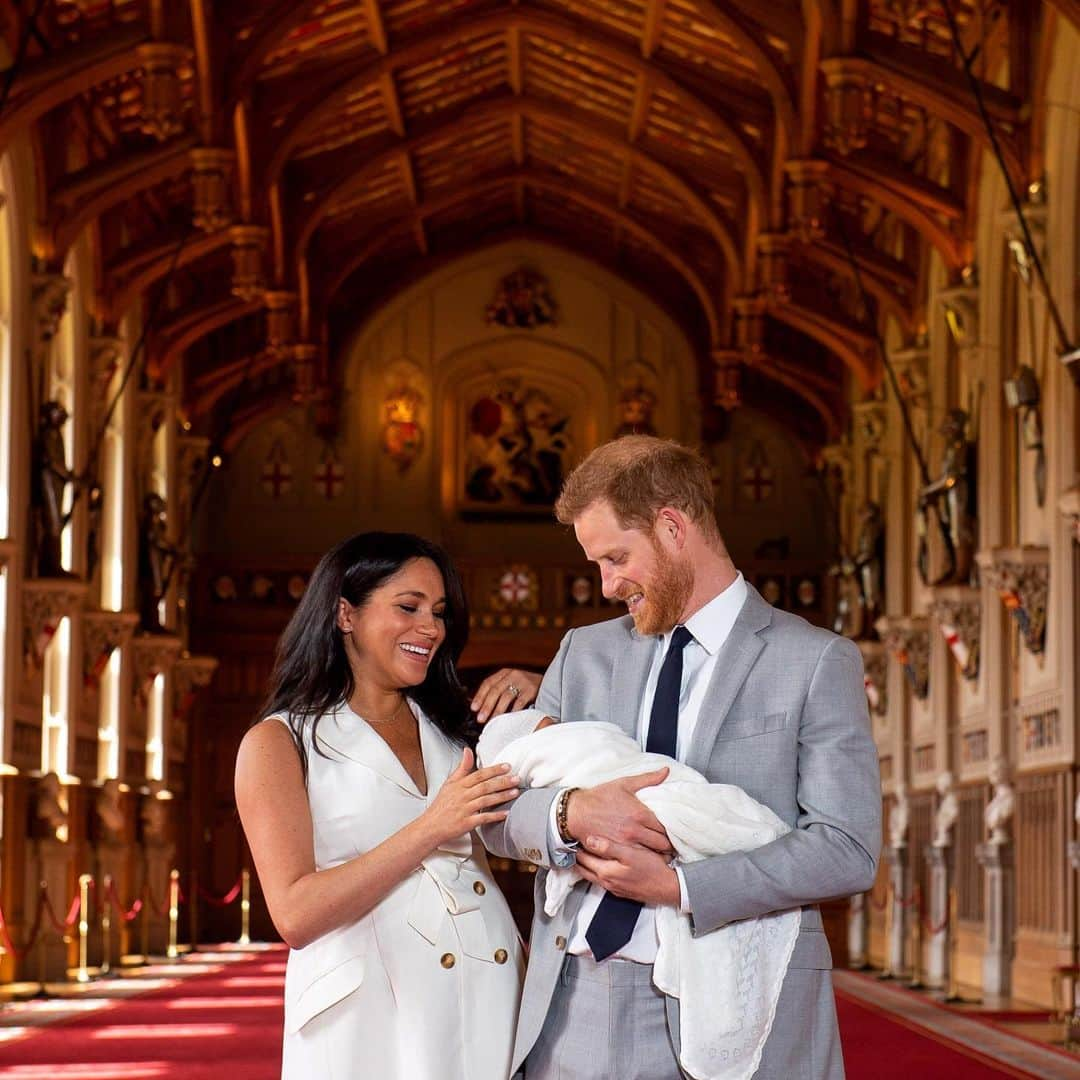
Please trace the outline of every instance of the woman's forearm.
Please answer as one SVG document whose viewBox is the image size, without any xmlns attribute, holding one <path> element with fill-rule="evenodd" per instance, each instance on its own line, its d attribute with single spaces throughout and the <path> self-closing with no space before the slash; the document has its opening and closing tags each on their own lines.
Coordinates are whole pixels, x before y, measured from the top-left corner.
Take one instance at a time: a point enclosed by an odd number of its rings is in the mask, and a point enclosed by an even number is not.
<svg viewBox="0 0 1080 1080">
<path fill-rule="evenodd" d="M 290 948 L 300 949 L 332 930 L 364 917 L 395 887 L 413 873 L 438 846 L 442 840 L 425 813 L 371 850 L 339 866 L 304 874 L 285 889 L 271 907 L 270 914 L 275 926 Z"/>
</svg>

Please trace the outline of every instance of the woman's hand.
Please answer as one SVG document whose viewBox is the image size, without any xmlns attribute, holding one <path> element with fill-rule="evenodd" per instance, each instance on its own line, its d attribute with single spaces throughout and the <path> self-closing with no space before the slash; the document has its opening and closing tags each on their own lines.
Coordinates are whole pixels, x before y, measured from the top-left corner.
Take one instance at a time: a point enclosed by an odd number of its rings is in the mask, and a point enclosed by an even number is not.
<svg viewBox="0 0 1080 1080">
<path fill-rule="evenodd" d="M 542 677 L 536 673 L 519 669 L 503 668 L 490 675 L 480 685 L 470 707 L 477 713 L 477 722 L 483 724 L 491 717 L 515 709 L 524 709 L 536 701 Z"/>
<path fill-rule="evenodd" d="M 435 846 L 468 833 L 482 825 L 502 821 L 508 816 L 509 810 L 492 810 L 517 797 L 520 778 L 510 774 L 510 765 L 501 764 L 473 771 L 474 755 L 471 749 L 465 748 L 460 763 L 447 779 L 422 817 L 431 828 L 436 842 Z"/>
</svg>

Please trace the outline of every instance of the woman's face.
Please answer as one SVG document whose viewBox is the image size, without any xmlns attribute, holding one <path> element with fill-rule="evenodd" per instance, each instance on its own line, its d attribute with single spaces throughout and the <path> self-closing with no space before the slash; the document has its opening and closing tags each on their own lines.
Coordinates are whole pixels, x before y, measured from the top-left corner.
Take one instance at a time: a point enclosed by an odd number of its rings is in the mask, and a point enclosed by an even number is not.
<svg viewBox="0 0 1080 1080">
<path fill-rule="evenodd" d="M 385 689 L 420 685 L 426 677 L 429 665 L 445 638 L 445 587 L 441 573 L 433 561 L 418 557 L 410 561 L 373 591 L 363 607 L 354 607 L 343 599 L 339 605 L 338 624 L 345 637 L 347 653 L 359 676 Z"/>
</svg>

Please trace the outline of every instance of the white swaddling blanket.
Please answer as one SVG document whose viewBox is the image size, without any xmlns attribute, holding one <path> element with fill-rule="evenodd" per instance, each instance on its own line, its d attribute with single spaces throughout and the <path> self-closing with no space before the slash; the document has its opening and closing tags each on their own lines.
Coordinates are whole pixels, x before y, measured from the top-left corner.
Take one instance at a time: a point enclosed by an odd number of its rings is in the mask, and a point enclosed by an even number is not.
<svg viewBox="0 0 1080 1080">
<path fill-rule="evenodd" d="M 527 787 L 587 787 L 667 767 L 670 771 L 665 782 L 636 793 L 665 827 L 680 862 L 691 862 L 713 855 L 758 847 L 790 831 L 782 819 L 734 785 L 710 784 L 700 773 L 664 755 L 642 752 L 637 742 L 611 723 L 584 721 L 533 730 L 544 714 L 538 710 L 523 710 L 489 720 L 477 749 L 484 766 L 506 761 Z M 795 910 L 730 923 L 694 938 L 689 916 L 669 906 L 656 908 L 658 947 L 652 982 L 664 993 L 680 1000 L 680 1064 L 696 1080 L 745 1080 L 755 1073 L 771 1027 L 783 981 L 799 931 L 802 912 Z M 572 866 L 547 871 L 545 912 L 555 915 L 581 874 Z"/>
</svg>

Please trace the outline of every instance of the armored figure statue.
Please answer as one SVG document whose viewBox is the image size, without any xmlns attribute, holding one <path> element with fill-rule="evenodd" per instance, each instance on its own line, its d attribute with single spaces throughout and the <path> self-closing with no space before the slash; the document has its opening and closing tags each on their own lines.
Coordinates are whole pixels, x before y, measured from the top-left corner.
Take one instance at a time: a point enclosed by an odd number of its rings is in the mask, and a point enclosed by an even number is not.
<svg viewBox="0 0 1080 1080">
<path fill-rule="evenodd" d="M 61 561 L 61 536 L 67 522 L 64 507 L 67 485 L 78 482 L 75 473 L 68 468 L 62 430 L 68 419 L 68 413 L 62 404 L 53 399 L 42 404 L 33 446 L 31 499 L 36 531 L 37 573 L 39 577 L 56 577 L 67 576 Z"/>
<path fill-rule="evenodd" d="M 919 497 L 920 511 L 924 514 L 931 506 L 935 507 L 942 524 L 946 550 L 941 573 L 933 577 L 926 567 L 927 558 L 920 557 L 921 571 L 928 582 L 932 576 L 937 584 L 949 582 L 967 583 L 971 579 L 976 541 L 976 470 L 974 441 L 968 438 L 969 413 L 963 408 L 949 409 L 939 431 L 946 439 L 940 477 L 923 488 Z M 930 539 L 924 536 L 924 544 Z"/>
<path fill-rule="evenodd" d="M 881 506 L 873 501 L 866 501 L 860 512 L 861 525 L 855 552 L 854 561 L 858 576 L 860 602 L 863 609 L 863 620 L 864 634 L 872 627 L 884 609 L 884 552 L 885 530 Z"/>
<path fill-rule="evenodd" d="M 166 539 L 167 520 L 165 500 L 158 494 L 150 491 L 144 498 L 139 533 L 139 557 L 138 574 L 140 613 L 140 628 L 146 633 L 161 633 L 163 629 L 159 614 L 159 603 L 164 594 L 172 562 L 178 552 Z"/>
<path fill-rule="evenodd" d="M 1006 759 L 1000 757 L 995 759 L 990 768 L 989 779 L 993 787 L 993 794 L 984 811 L 984 820 L 990 844 L 999 845 L 1006 843 L 1008 839 L 1008 825 L 1013 815 L 1015 806 L 1015 794 L 1008 775 L 1008 765 Z"/>
<path fill-rule="evenodd" d="M 957 796 L 953 787 L 953 777 L 951 772 L 946 771 L 937 776 L 936 787 L 940 799 L 934 816 L 932 846 L 941 849 L 951 846 L 951 833 L 959 813 L 959 805 Z"/>
</svg>

